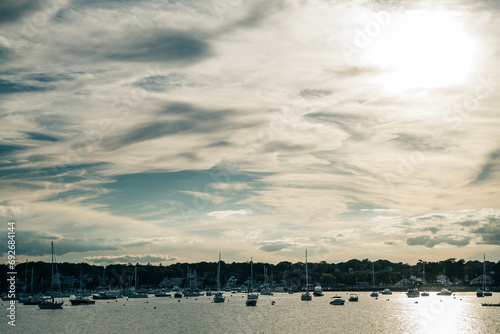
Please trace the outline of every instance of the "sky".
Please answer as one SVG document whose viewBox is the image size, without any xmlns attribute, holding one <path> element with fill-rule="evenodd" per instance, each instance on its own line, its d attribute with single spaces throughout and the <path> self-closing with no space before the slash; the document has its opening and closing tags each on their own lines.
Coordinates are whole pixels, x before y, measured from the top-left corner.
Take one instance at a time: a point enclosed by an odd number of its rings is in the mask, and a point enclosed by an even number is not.
<svg viewBox="0 0 500 334">
<path fill-rule="evenodd" d="M 412 263 L 453 259 L 500 261 L 500 53 L 500 6 L 496 0 L 383 1 L 261 0 L 176 1 L 62 0 L 36 1 L 14 0 L 0 3 L 0 216 L 5 232 L 0 241 L 0 253 L 7 254 L 7 221 L 16 220 L 17 261 L 50 261 L 50 241 L 54 241 L 58 261 L 102 264 L 135 262 L 167 265 L 178 262 L 217 261 L 219 251 L 224 261 L 302 262 L 307 248 L 310 261 L 342 262 L 352 258 Z"/>
</svg>

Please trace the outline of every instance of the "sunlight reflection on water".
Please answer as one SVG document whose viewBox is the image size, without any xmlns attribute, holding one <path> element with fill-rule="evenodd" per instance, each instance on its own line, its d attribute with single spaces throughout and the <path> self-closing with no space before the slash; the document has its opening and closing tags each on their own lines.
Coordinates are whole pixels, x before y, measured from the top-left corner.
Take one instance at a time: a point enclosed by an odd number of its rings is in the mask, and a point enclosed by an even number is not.
<svg viewBox="0 0 500 334">
<path fill-rule="evenodd" d="M 0 333 L 95 333 L 99 332 L 114 333 L 264 333 L 331 333 L 335 332 L 350 333 L 456 333 L 460 334 L 483 333 L 498 333 L 500 329 L 500 307 L 482 307 L 481 302 L 496 303 L 500 302 L 500 294 L 485 298 L 476 298 L 474 293 L 460 293 L 455 296 L 438 296 L 434 292 L 428 297 L 408 298 L 405 293 L 397 292 L 387 296 L 381 295 L 376 299 L 369 296 L 369 292 L 359 292 L 359 302 L 348 302 L 348 292 L 336 292 L 346 300 L 344 306 L 333 306 L 329 304 L 333 293 L 328 291 L 323 297 L 314 297 L 311 302 L 300 301 L 300 294 L 275 294 L 275 296 L 260 296 L 256 307 L 245 307 L 244 294 L 226 294 L 227 301 L 222 304 L 213 304 L 209 297 L 203 297 L 184 299 L 156 298 L 128 300 L 124 298 L 117 301 L 97 301 L 96 306 L 75 306 L 65 305 L 63 310 L 40 310 L 35 306 L 17 305 L 17 321 L 15 330 L 4 321 L 0 324 Z M 6 319 L 6 310 L 3 306 L 2 318 Z M 274 306 L 270 301 L 276 301 Z"/>
</svg>

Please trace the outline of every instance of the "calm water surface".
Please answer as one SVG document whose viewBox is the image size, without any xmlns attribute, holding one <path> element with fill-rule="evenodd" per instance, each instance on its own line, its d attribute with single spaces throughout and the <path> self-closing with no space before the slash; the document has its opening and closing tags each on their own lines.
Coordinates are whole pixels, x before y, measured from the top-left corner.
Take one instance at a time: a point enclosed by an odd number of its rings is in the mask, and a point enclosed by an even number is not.
<svg viewBox="0 0 500 334">
<path fill-rule="evenodd" d="M 322 297 L 314 297 L 311 302 L 300 301 L 300 294 L 276 294 L 272 296 L 260 296 L 256 307 L 245 307 L 245 295 L 225 293 L 226 303 L 213 305 L 211 297 L 204 297 L 176 299 L 172 298 L 122 299 L 108 301 L 98 300 L 95 305 L 85 306 L 72 306 L 67 299 L 63 310 L 41 310 L 36 306 L 27 306 L 16 304 L 16 327 L 7 326 L 7 302 L 2 302 L 2 322 L 0 326 L 0 333 L 142 333 L 346 333 L 453 333 L 462 334 L 482 333 L 486 334 L 500 333 L 500 307 L 482 307 L 481 302 L 500 303 L 500 293 L 491 297 L 477 298 L 474 293 L 458 293 L 454 296 L 438 296 L 434 292 L 428 297 L 408 298 L 405 293 L 396 292 L 391 295 L 379 295 L 379 299 L 371 298 L 367 292 L 358 293 L 359 302 L 348 302 L 348 292 L 328 292 Z M 333 295 L 338 295 L 347 301 L 344 306 L 334 306 L 329 304 Z"/>
</svg>

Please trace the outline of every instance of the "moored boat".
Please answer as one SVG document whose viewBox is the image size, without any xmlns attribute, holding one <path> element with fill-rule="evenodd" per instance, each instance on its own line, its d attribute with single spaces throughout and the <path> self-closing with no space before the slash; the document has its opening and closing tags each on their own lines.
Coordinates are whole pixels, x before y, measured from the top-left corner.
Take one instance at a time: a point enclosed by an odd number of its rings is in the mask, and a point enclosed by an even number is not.
<svg viewBox="0 0 500 334">
<path fill-rule="evenodd" d="M 322 290 L 322 287 L 318 284 L 314 287 L 313 294 L 315 296 L 323 296 L 324 294 Z"/>
<path fill-rule="evenodd" d="M 310 301 L 312 300 L 312 296 L 309 292 L 308 281 L 308 271 L 307 254 L 307 248 L 305 253 L 306 259 L 305 263 L 306 279 L 306 292 L 301 295 L 301 300 L 304 301 Z"/>
<path fill-rule="evenodd" d="M 156 291 L 154 294 L 155 297 L 171 297 L 171 294 L 163 291 Z"/>
<path fill-rule="evenodd" d="M 273 296 L 274 294 L 269 287 L 263 287 L 260 292 L 261 295 L 268 295 Z"/>
<path fill-rule="evenodd" d="M 117 299 L 117 294 L 111 291 L 101 291 L 97 294 L 92 295 L 92 299 L 97 300 L 104 300 L 113 299 Z"/>
<path fill-rule="evenodd" d="M 221 255 L 219 252 L 219 258 L 217 270 L 217 291 L 214 296 L 214 300 L 213 298 L 214 303 L 221 303 L 225 302 L 225 298 L 222 293 L 220 287 L 220 267 Z"/>
<path fill-rule="evenodd" d="M 482 278 L 483 284 L 483 289 L 481 290 L 478 289 L 477 293 L 476 291 L 476 296 L 479 297 L 483 297 L 492 296 L 492 292 L 487 289 L 486 286 L 486 269 L 485 258 L 485 254 L 483 254 L 483 274 Z"/>
<path fill-rule="evenodd" d="M 258 298 L 258 295 L 253 293 L 252 292 L 253 271 L 253 260 L 251 260 L 251 273 L 250 280 L 248 288 L 246 304 L 246 306 L 256 306 Z"/>
<path fill-rule="evenodd" d="M 59 286 L 60 280 L 55 281 L 54 278 L 54 255 L 55 257 L 53 241 L 51 243 L 51 250 L 52 256 L 51 265 L 52 275 L 51 292 L 51 296 L 49 297 L 45 297 L 41 298 L 40 303 L 37 304 L 40 309 L 60 309 L 64 308 L 62 307 L 64 302 L 63 300 L 56 300 L 54 296 L 55 295 L 54 288 L 54 283 L 57 282 L 60 291 L 60 284 Z"/>
<path fill-rule="evenodd" d="M 74 299 L 70 299 L 71 304 L 76 306 L 77 305 L 91 305 L 95 304 L 95 300 L 91 300 L 89 297 L 80 295 L 76 295 Z"/>
<path fill-rule="evenodd" d="M 350 294 L 350 296 L 348 300 L 350 302 L 358 302 L 358 298 L 359 299 L 357 294 Z"/>
<path fill-rule="evenodd" d="M 22 302 L 23 304 L 24 305 L 38 305 L 41 301 L 40 297 L 36 296 L 31 296 L 27 298 Z"/>
<path fill-rule="evenodd" d="M 64 302 L 63 301 L 59 301 L 52 297 L 52 296 L 50 297 L 45 297 L 41 299 L 40 303 L 37 304 L 40 309 L 61 309 L 64 307 L 62 307 Z"/>
<path fill-rule="evenodd" d="M 440 292 L 437 293 L 437 295 L 448 296 L 452 295 L 452 292 L 446 288 L 442 288 Z"/>
<path fill-rule="evenodd" d="M 331 305 L 344 305 L 345 301 L 345 300 L 338 298 L 335 299 L 330 302 Z"/>
<path fill-rule="evenodd" d="M 127 298 L 149 298 L 148 294 L 146 293 L 141 292 L 137 291 L 138 292 L 135 292 L 127 296 Z"/>
<path fill-rule="evenodd" d="M 417 288 L 413 287 L 410 287 L 407 292 L 408 293 L 406 293 L 409 298 L 413 298 L 421 296 L 420 295 L 420 294 Z"/>
<path fill-rule="evenodd" d="M 374 291 L 369 295 L 372 297 L 378 297 L 378 293 L 375 289 L 375 279 L 374 268 L 374 264 L 372 261 L 372 283 L 373 289 Z"/>
<path fill-rule="evenodd" d="M 223 303 L 225 301 L 225 297 L 224 297 L 222 292 L 216 292 L 214 295 L 214 300 L 213 298 L 214 303 Z"/>
</svg>

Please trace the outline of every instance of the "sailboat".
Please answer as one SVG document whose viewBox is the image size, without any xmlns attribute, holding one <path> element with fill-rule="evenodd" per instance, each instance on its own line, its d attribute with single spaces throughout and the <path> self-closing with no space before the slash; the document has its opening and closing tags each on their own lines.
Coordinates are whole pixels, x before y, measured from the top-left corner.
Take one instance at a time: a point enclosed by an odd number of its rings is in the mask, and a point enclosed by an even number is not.
<svg viewBox="0 0 500 334">
<path fill-rule="evenodd" d="M 76 294 L 74 299 L 70 299 L 71 305 L 75 306 L 78 305 L 93 305 L 95 304 L 95 300 L 91 300 L 89 297 L 82 294 Z"/>
<path fill-rule="evenodd" d="M 247 306 L 256 306 L 258 295 L 252 293 L 252 289 L 253 273 L 253 261 L 251 258 L 251 274 L 250 279 L 247 296 L 246 305 Z"/>
<path fill-rule="evenodd" d="M 214 296 L 214 300 L 213 298 L 214 303 L 222 303 L 225 301 L 225 297 L 223 297 L 223 294 L 220 290 L 220 267 L 221 255 L 219 252 L 219 259 L 217 271 L 217 291 Z"/>
<path fill-rule="evenodd" d="M 482 292 L 479 288 L 478 291 L 476 293 L 477 297 L 481 297 L 492 296 L 492 292 L 487 289 L 486 286 L 486 271 L 485 258 L 485 254 L 483 254 L 483 274 L 482 279 L 483 283 L 483 287 Z"/>
<path fill-rule="evenodd" d="M 51 259 L 51 272 L 52 276 L 51 291 L 51 297 L 49 298 L 43 298 L 38 305 L 40 309 L 62 309 L 63 304 L 63 300 L 57 301 L 56 300 L 54 296 L 54 272 L 54 250 L 53 241 L 51 241 L 51 251 L 52 255 Z M 58 283 L 59 287 L 60 289 L 60 285 Z"/>
<path fill-rule="evenodd" d="M 190 268 L 189 266 L 188 268 L 188 272 L 186 280 L 186 289 L 183 290 L 183 295 L 186 297 L 197 297 L 203 295 L 198 290 L 196 286 L 196 280 L 197 274 L 196 276 L 196 271 L 195 269 L 193 273 Z M 193 284 L 193 277 L 195 282 Z"/>
<path fill-rule="evenodd" d="M 22 301 L 23 305 L 38 305 L 40 302 L 40 298 L 37 294 L 37 296 L 34 296 L 33 291 L 33 282 L 34 272 L 34 268 L 32 268 L 31 273 L 31 293 L 29 297 L 26 300 Z M 21 302 L 21 300 L 18 301 Z"/>
<path fill-rule="evenodd" d="M 372 281 L 373 289 L 374 291 L 369 295 L 372 297 L 377 297 L 379 296 L 377 291 L 375 291 L 375 285 L 374 268 L 374 264 L 372 261 Z"/>
<path fill-rule="evenodd" d="M 308 287 L 308 272 L 307 255 L 307 248 L 305 253 L 306 259 L 305 263 L 306 279 L 306 292 L 301 295 L 301 300 L 304 301 L 308 301 L 312 300 L 312 296 L 309 292 Z"/>
<path fill-rule="evenodd" d="M 142 293 L 137 291 L 138 282 L 137 271 L 137 266 L 136 264 L 135 271 L 135 280 L 134 293 L 131 294 L 127 297 L 130 298 L 149 298 L 147 294 L 146 293 Z"/>
<path fill-rule="evenodd" d="M 260 291 L 260 294 L 263 295 L 268 295 L 273 296 L 274 294 L 271 289 L 270 284 L 268 281 L 267 269 L 264 265 L 264 279 L 265 281 Z"/>
</svg>

